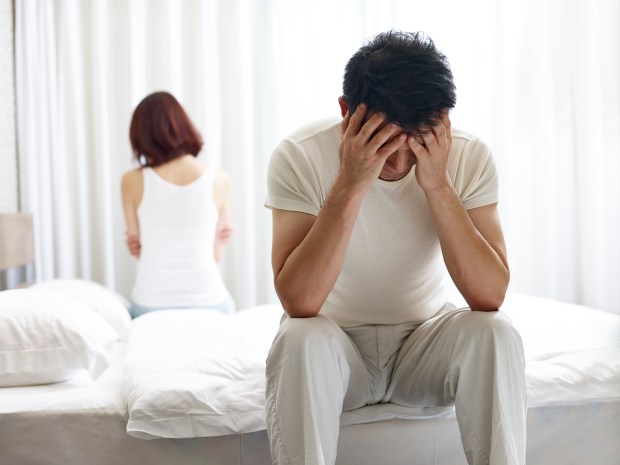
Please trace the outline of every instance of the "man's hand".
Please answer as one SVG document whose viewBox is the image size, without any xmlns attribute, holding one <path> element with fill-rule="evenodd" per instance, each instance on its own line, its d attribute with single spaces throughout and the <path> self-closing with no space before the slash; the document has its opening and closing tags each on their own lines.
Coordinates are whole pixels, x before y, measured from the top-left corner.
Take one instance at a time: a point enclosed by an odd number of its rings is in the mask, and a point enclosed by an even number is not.
<svg viewBox="0 0 620 465">
<path fill-rule="evenodd" d="M 387 158 L 399 148 L 405 141 L 407 137 L 399 126 L 388 122 L 385 115 L 378 113 L 374 113 L 364 122 L 367 112 L 366 104 L 360 104 L 352 115 L 347 113 L 341 124 L 343 136 L 339 148 L 341 166 L 339 176 L 347 186 L 354 188 L 358 187 L 365 192 L 379 176 Z"/>
<path fill-rule="evenodd" d="M 409 136 L 407 142 L 417 159 L 416 166 L 416 178 L 422 189 L 426 191 L 441 188 L 451 184 L 447 171 L 448 157 L 450 150 L 452 141 L 451 130 L 451 123 L 447 111 L 445 111 L 442 116 L 440 123 L 432 127 L 427 134 L 416 137 L 414 136 Z"/>
</svg>

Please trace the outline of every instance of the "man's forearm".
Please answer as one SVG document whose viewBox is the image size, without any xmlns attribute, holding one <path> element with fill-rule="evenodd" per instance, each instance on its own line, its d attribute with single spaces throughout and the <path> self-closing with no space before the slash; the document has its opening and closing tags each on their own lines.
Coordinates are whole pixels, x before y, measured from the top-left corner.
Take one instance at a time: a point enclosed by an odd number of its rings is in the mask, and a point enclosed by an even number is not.
<svg viewBox="0 0 620 465">
<path fill-rule="evenodd" d="M 445 263 L 452 279 L 472 310 L 480 310 L 484 311 L 497 310 L 503 302 L 509 281 L 509 270 L 504 258 L 493 248 L 476 228 L 467 212 L 464 208 L 457 193 L 451 185 L 425 193 L 437 231 Z"/>
<path fill-rule="evenodd" d="M 353 229 L 364 194 L 348 188 L 337 180 L 310 230 L 304 239 L 288 257 L 277 274 L 275 280 L 276 291 L 287 313 L 292 317 L 309 317 L 316 316 L 333 287 L 342 269 Z"/>
</svg>

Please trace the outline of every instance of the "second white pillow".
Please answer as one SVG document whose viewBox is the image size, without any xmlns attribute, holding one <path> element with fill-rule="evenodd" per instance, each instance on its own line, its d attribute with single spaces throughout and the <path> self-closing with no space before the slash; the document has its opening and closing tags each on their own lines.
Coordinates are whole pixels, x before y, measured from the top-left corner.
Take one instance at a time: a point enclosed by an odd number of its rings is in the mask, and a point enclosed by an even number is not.
<svg viewBox="0 0 620 465">
<path fill-rule="evenodd" d="M 70 298 L 57 293 L 30 288 L 5 291 L 0 292 L 0 362 L 0 387 L 55 383 L 69 379 L 82 370 L 87 370 L 93 379 L 97 379 L 110 364 L 107 351 L 118 337 L 117 332 L 95 311 Z"/>
<path fill-rule="evenodd" d="M 96 310 L 118 333 L 120 339 L 125 339 L 128 333 L 131 320 L 126 302 L 123 297 L 119 294 L 98 283 L 92 281 L 79 279 L 54 279 L 37 283 L 30 288 L 39 289 L 59 293 L 76 300 L 84 305 Z"/>
</svg>

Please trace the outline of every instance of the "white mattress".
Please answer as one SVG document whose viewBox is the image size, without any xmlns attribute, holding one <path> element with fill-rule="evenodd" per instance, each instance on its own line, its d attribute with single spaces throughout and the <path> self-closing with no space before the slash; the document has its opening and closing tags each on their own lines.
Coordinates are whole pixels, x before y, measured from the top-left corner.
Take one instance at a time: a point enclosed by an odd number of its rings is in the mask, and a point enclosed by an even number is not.
<svg viewBox="0 0 620 465">
<path fill-rule="evenodd" d="M 528 399 L 528 465 L 561 464 L 620 465 L 620 317 L 589 309 L 526 296 L 511 295 L 504 307 L 523 336 L 527 361 Z M 129 437 L 126 432 L 128 416 L 121 394 L 121 383 L 125 346 L 119 343 L 114 350 L 114 364 L 95 383 L 85 376 L 55 385 L 0 389 L 0 465 L 43 464 L 55 465 L 149 463 L 264 465 L 271 463 L 265 431 L 205 438 L 144 440 Z M 338 456 L 338 464 L 405 464 L 466 465 L 452 410 L 421 412 L 388 405 L 370 407 L 343 414 Z"/>
<path fill-rule="evenodd" d="M 266 431 L 243 434 L 204 438 L 143 440 L 130 437 L 125 432 L 127 417 L 108 409 L 97 411 L 17 412 L 0 416 L 0 465 L 113 465 L 138 464 L 161 465 L 167 464 L 200 465 L 270 465 L 270 457 Z M 532 408 L 528 413 L 528 465 L 618 465 L 620 454 L 620 402 Z M 337 465 L 467 465 L 460 443 L 456 419 L 435 418 L 414 420 L 395 419 L 341 427 Z"/>
</svg>

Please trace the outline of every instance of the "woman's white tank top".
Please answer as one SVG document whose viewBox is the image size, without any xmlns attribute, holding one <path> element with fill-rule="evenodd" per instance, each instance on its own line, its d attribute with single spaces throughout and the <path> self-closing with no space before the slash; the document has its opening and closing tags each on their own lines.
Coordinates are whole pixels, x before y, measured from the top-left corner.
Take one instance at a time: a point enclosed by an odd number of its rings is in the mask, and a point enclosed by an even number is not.
<svg viewBox="0 0 620 465">
<path fill-rule="evenodd" d="M 206 307 L 223 303 L 229 296 L 214 257 L 214 243 L 218 213 L 214 198 L 214 170 L 209 167 L 198 179 L 186 185 L 175 185 L 163 179 L 150 168 L 143 168 L 143 196 L 137 212 L 140 229 L 141 252 L 137 265 L 137 273 L 131 299 L 137 304 L 148 307 Z"/>
</svg>

